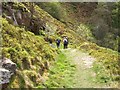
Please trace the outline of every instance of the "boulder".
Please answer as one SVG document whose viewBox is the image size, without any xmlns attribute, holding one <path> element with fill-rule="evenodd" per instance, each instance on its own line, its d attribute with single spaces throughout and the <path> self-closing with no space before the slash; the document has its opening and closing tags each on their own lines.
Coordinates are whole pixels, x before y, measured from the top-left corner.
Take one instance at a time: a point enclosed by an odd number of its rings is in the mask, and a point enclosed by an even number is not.
<svg viewBox="0 0 120 90">
<path fill-rule="evenodd" d="M 6 88 L 8 83 L 9 83 L 11 76 L 15 74 L 17 68 L 16 64 L 11 61 L 10 59 L 4 58 L 2 59 L 0 59 L 0 85 L 2 85 L 2 88 Z"/>
<path fill-rule="evenodd" d="M 16 64 L 11 61 L 10 59 L 4 58 L 2 61 L 2 67 L 6 69 L 7 70 L 9 70 L 13 75 L 15 73 L 17 68 Z"/>
</svg>

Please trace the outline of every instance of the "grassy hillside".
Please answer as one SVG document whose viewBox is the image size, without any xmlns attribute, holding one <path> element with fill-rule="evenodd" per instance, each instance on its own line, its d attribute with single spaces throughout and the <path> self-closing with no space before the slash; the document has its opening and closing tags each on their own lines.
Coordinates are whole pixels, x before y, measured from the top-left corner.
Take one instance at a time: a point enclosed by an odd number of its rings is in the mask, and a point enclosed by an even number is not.
<svg viewBox="0 0 120 90">
<path fill-rule="evenodd" d="M 102 4 L 95 3 L 91 5 L 91 3 L 35 3 L 27 2 L 19 3 L 15 3 L 10 2 L 6 3 L 4 1 L 2 8 L 3 8 L 2 21 L 2 56 L 10 59 L 17 64 L 17 70 L 16 75 L 12 77 L 9 87 L 14 88 L 24 88 L 35 87 L 40 85 L 46 82 L 46 78 L 48 78 L 48 73 L 55 73 L 59 74 L 63 68 L 62 66 L 67 65 L 64 69 L 69 69 L 69 71 L 75 69 L 75 67 L 72 68 L 70 62 L 65 64 L 66 61 L 61 61 L 57 63 L 53 63 L 56 59 L 61 60 L 60 58 L 65 59 L 67 58 L 61 54 L 60 50 L 55 47 L 51 47 L 49 42 L 50 38 L 53 42 L 53 45 L 55 45 L 55 38 L 59 38 L 62 40 L 64 36 L 67 36 L 69 41 L 69 47 L 72 48 L 77 48 L 77 49 L 89 52 L 90 55 L 95 57 L 98 60 L 94 64 L 93 68 L 97 75 L 98 82 L 104 82 L 115 81 L 115 83 L 111 84 L 117 87 L 119 79 L 120 72 L 119 65 L 119 57 L 118 59 L 119 53 L 117 52 L 118 46 L 118 40 L 119 36 L 116 35 L 117 30 L 111 27 L 111 29 L 108 28 L 109 24 L 103 21 L 107 19 L 107 17 L 100 17 L 107 15 L 104 13 L 99 15 L 97 14 L 98 10 L 102 8 L 107 9 L 103 7 L 105 5 L 99 6 Z M 55 80 L 55 82 L 50 81 L 47 82 L 46 86 L 51 87 L 49 86 L 53 85 L 59 86 L 64 84 L 63 83 L 58 84 L 56 81 L 60 81 L 56 77 L 50 76 L 49 78 L 54 78 Z M 101 23 L 94 24 L 96 23 L 92 15 L 96 17 Z M 52 71 L 49 70 L 49 66 L 55 65 L 56 69 L 51 69 Z M 100 24 L 100 27 L 97 28 L 97 24 Z M 105 48 L 99 46 L 101 46 L 107 47 Z M 114 51 L 108 48 L 116 50 Z M 111 30 L 113 29 L 113 33 Z M 98 45 L 94 44 L 97 43 Z M 59 71 L 59 73 L 56 72 Z M 72 71 L 70 74 L 71 75 Z M 40 88 L 42 87 L 37 87 Z"/>
<path fill-rule="evenodd" d="M 28 31 L 25 31 L 24 28 L 22 28 L 16 27 L 10 24 L 5 20 L 7 19 L 2 19 L 2 25 L 3 23 L 2 30 L 2 39 L 3 37 L 2 46 L 3 44 L 2 53 L 2 57 L 5 57 L 10 59 L 17 64 L 17 68 L 18 70 L 16 74 L 17 74 L 12 80 L 10 84 L 10 87 L 18 88 L 29 87 L 33 87 L 37 85 L 38 83 L 43 82 L 42 78 L 44 79 L 45 76 L 47 72 L 46 72 L 51 64 L 51 63 L 55 61 L 55 57 L 57 56 L 57 51 L 55 49 L 51 48 L 49 44 L 42 38 L 44 37 L 36 36 L 32 33 Z"/>
<path fill-rule="evenodd" d="M 4 3 L 3 6 L 3 15 L 2 22 L 3 25 L 2 30 L 2 47 L 3 45 L 2 52 L 2 57 L 5 57 L 10 59 L 17 64 L 17 69 L 18 69 L 16 74 L 11 80 L 9 87 L 14 88 L 23 88 L 34 87 L 41 83 L 45 82 L 45 80 L 46 80 L 49 67 L 55 60 L 56 56 L 57 56 L 59 51 L 54 48 L 52 48 L 49 44 L 48 40 L 45 39 L 48 38 L 53 40 L 54 41 L 57 37 L 61 38 L 65 36 L 68 36 L 70 44 L 72 44 L 69 46 L 76 46 L 75 43 L 78 42 L 79 42 L 79 40 L 83 41 L 82 39 L 78 38 L 77 34 L 73 31 L 66 27 L 66 25 L 55 19 L 53 17 L 43 10 L 36 5 L 34 5 L 34 11 L 33 15 L 32 20 L 34 20 L 34 25 L 31 25 L 33 27 L 30 27 L 30 21 L 31 17 L 30 18 L 31 10 L 31 3 Z M 17 17 L 17 12 L 22 9 L 21 13 L 20 13 L 22 16 L 22 21 L 18 15 Z M 9 11 L 8 5 L 12 7 L 13 10 L 14 8 L 14 12 L 11 11 L 11 13 L 7 12 Z M 38 30 L 35 25 L 40 26 Z M 16 23 L 13 18 L 17 19 L 16 20 Z M 28 15 L 28 17 L 23 16 L 25 15 Z"/>
</svg>

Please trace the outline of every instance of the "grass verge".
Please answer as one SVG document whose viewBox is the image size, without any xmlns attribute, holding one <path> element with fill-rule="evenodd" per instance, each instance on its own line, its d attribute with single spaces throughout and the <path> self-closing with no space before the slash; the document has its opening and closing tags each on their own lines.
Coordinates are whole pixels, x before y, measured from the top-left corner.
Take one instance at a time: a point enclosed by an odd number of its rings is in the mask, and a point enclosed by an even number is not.
<svg viewBox="0 0 120 90">
<path fill-rule="evenodd" d="M 75 70 L 75 65 L 73 65 L 69 62 L 72 60 L 68 60 L 65 54 L 61 52 L 58 57 L 56 61 L 52 67 L 50 68 L 49 73 L 49 79 L 43 84 L 38 86 L 37 88 L 66 88 L 67 86 L 67 88 L 72 86 L 73 82 L 72 81 L 72 77 L 74 76 Z"/>
</svg>

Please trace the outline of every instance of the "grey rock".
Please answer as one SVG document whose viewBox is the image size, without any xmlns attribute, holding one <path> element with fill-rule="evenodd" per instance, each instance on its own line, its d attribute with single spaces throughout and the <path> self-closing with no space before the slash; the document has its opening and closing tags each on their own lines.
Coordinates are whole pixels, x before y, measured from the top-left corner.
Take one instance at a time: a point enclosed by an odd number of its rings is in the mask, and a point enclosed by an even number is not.
<svg viewBox="0 0 120 90">
<path fill-rule="evenodd" d="M 17 68 L 16 64 L 11 61 L 10 59 L 4 58 L 2 59 L 0 59 L 0 84 L 5 85 L 3 84 L 9 83 L 10 79 L 13 74 L 15 74 Z"/>
<path fill-rule="evenodd" d="M 15 73 L 17 67 L 15 63 L 13 63 L 10 59 L 4 58 L 2 63 L 2 67 L 8 70 L 12 73 Z"/>
</svg>

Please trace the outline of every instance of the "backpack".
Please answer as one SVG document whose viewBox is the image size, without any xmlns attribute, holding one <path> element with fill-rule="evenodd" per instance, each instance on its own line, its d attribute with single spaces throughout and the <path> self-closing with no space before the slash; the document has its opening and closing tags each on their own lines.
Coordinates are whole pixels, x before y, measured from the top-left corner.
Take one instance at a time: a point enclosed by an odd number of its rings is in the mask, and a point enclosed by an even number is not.
<svg viewBox="0 0 120 90">
<path fill-rule="evenodd" d="M 55 41 L 58 43 L 60 43 L 60 40 L 58 39 Z"/>
<path fill-rule="evenodd" d="M 68 40 L 66 39 L 64 39 L 64 44 L 67 44 L 68 42 Z"/>
</svg>

